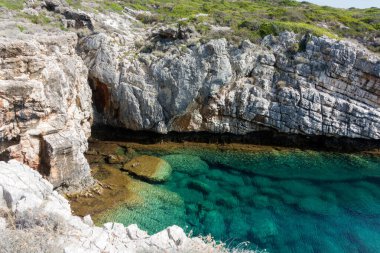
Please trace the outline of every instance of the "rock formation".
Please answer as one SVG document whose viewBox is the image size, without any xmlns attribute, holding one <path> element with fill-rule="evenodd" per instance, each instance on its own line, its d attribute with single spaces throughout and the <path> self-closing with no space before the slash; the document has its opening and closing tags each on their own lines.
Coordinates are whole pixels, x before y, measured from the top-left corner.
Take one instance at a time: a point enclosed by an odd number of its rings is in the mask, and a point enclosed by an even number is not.
<svg viewBox="0 0 380 253">
<path fill-rule="evenodd" d="M 83 154 L 87 147 L 87 139 L 90 135 L 90 130 L 92 118 L 91 91 L 87 83 L 87 69 L 80 57 L 76 54 L 77 34 L 65 32 L 26 34 L 17 33 L 12 35 L 4 29 L 0 38 L 0 141 L 15 140 L 19 143 L 8 148 L 9 156 L 22 162 L 37 170 L 47 178 L 56 187 L 64 185 L 71 186 L 78 188 L 85 187 L 92 183 L 88 164 Z M 3 26 L 9 25 L 3 22 Z"/>
<path fill-rule="evenodd" d="M 93 116 L 96 124 L 109 125 L 135 130 L 146 130 L 160 133 L 202 131 L 217 133 L 232 133 L 241 135 L 256 131 L 264 130 L 305 135 L 376 139 L 380 139 L 380 57 L 361 46 L 351 42 L 286 32 L 278 36 L 266 36 L 259 45 L 246 41 L 235 45 L 223 38 L 204 40 L 193 28 L 175 26 L 146 28 L 133 17 L 134 11 L 110 15 L 89 13 L 74 10 L 61 0 L 46 1 L 28 1 L 25 13 L 51 13 L 51 18 L 59 16 L 65 28 L 80 29 L 77 34 L 27 23 L 28 32 L 23 32 L 19 24 L 12 15 L 1 22 L 0 53 L 0 140 L 17 142 L 5 146 L 8 157 L 16 159 L 38 170 L 56 186 L 85 186 L 92 183 L 87 162 L 84 157 Z M 1 143 L 0 157 L 4 157 L 4 147 Z"/>
<path fill-rule="evenodd" d="M 266 130 L 298 134 L 371 139 L 380 140 L 380 56 L 352 42 L 285 32 L 277 36 L 266 36 L 259 45 L 246 41 L 235 45 L 223 38 L 204 40 L 190 27 L 177 29 L 172 27 L 143 28 L 134 17 L 125 13 L 108 15 L 74 11 L 61 0 L 41 1 L 27 1 L 24 12 L 38 15 L 40 11 L 50 11 L 52 17 L 58 16 L 62 23 L 62 31 L 57 28 L 47 28 L 16 19 L 17 15 L 9 11 L 8 19 L 1 16 L 0 29 L 0 158 L 15 159 L 8 163 L 0 162 L 0 207 L 6 215 L 0 216 L 0 243 L 16 239 L 15 233 L 24 232 L 21 237 L 28 238 L 28 230 L 39 229 L 43 237 L 34 240 L 43 242 L 42 238 L 52 237 L 56 247 L 68 252 L 153 252 L 167 252 L 186 249 L 190 252 L 212 252 L 216 250 L 197 238 L 188 238 L 180 228 L 174 226 L 151 237 L 133 225 L 126 228 L 120 224 L 108 223 L 101 228 L 93 226 L 91 219 L 72 216 L 68 202 L 52 189 L 78 190 L 93 184 L 88 163 L 83 154 L 86 150 L 92 122 L 135 130 L 146 130 L 160 133 L 202 131 L 217 133 L 232 133 L 241 135 L 260 130 Z M 40 172 L 48 182 L 30 168 Z M 78 33 L 65 29 L 81 29 Z M 191 161 L 191 156 L 180 160 Z M 204 187 L 192 183 L 191 187 Z"/>
<path fill-rule="evenodd" d="M 167 180 L 170 176 L 172 172 L 172 169 L 169 163 L 164 160 L 153 156 L 143 155 L 132 159 L 128 163 L 124 164 L 123 169 L 138 177 L 140 177 L 146 180 L 156 182 L 162 182 Z"/>
<path fill-rule="evenodd" d="M 269 129 L 281 132 L 308 135 L 342 136 L 356 138 L 380 139 L 380 57 L 353 43 L 308 35 L 302 37 L 286 32 L 277 37 L 268 35 L 259 46 L 245 41 L 238 46 L 232 45 L 224 39 L 211 40 L 205 43 L 195 43 L 190 40 L 176 38 L 159 40 L 155 37 L 144 49 L 133 53 L 133 57 L 125 56 L 127 45 L 115 41 L 114 37 L 101 33 L 84 38 L 79 42 L 82 55 L 89 70 L 97 112 L 103 115 L 97 122 L 138 130 L 148 130 L 163 133 L 170 131 L 204 131 L 222 133 L 244 134 L 258 130 Z"/>
<path fill-rule="evenodd" d="M 200 238 L 189 238 L 179 226 L 172 226 L 154 235 L 149 235 L 144 231 L 140 230 L 135 224 L 125 227 L 121 224 L 115 223 L 107 223 L 100 227 L 94 226 L 91 217 L 87 216 L 82 219 L 72 215 L 68 201 L 53 190 L 53 185 L 42 178 L 40 174 L 15 160 L 0 163 L 0 247 L 7 252 L 22 252 L 18 247 L 22 247 L 21 241 L 27 242 L 29 252 L 136 252 L 228 252 L 221 248 L 214 248 L 212 244 L 208 244 Z M 23 232 L 24 239 L 16 236 Z"/>
</svg>

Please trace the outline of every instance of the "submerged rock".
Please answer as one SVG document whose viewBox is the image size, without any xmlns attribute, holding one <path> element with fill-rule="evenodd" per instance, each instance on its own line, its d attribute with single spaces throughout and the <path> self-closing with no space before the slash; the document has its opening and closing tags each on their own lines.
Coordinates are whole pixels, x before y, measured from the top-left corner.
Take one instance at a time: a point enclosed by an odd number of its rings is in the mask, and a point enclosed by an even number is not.
<svg viewBox="0 0 380 253">
<path fill-rule="evenodd" d="M 151 233 L 156 233 L 168 226 L 175 224 L 182 227 L 185 227 L 185 215 L 186 211 L 184 202 L 180 196 L 176 193 L 154 185 L 140 181 L 134 179 L 134 188 L 132 185 L 131 194 L 135 194 L 139 201 L 133 201 L 125 200 L 122 205 L 114 207 L 99 215 L 97 222 L 101 223 L 110 221 L 117 222 L 127 225 L 134 223 L 137 223 L 143 229 Z"/>
<path fill-rule="evenodd" d="M 252 201 L 255 207 L 258 208 L 268 208 L 266 207 L 270 206 L 269 198 L 267 196 L 259 194 L 254 194 L 256 195 L 252 196 Z"/>
<path fill-rule="evenodd" d="M 235 238 L 239 241 L 247 237 L 248 231 L 250 230 L 250 226 L 249 225 L 244 219 L 243 215 L 239 212 L 235 212 L 233 213 L 232 214 L 232 218 L 228 228 L 229 232 L 229 237 L 231 238 Z"/>
<path fill-rule="evenodd" d="M 108 154 L 106 161 L 107 159 L 107 163 L 112 164 L 122 164 L 128 161 L 129 160 L 127 156 L 123 155 L 116 155 L 110 154 L 109 156 Z"/>
<path fill-rule="evenodd" d="M 228 192 L 223 192 L 221 193 L 215 193 L 215 194 L 210 196 L 210 201 L 211 199 L 215 204 L 224 208 L 231 208 L 235 207 L 239 205 L 239 200 L 230 193 Z"/>
<path fill-rule="evenodd" d="M 208 194 L 211 192 L 211 188 L 207 185 L 207 183 L 202 182 L 198 180 L 192 180 L 186 185 L 191 189 L 193 189 L 198 191 L 202 193 L 207 195 Z"/>
<path fill-rule="evenodd" d="M 278 233 L 278 229 L 276 224 L 274 221 L 267 219 L 258 219 L 256 220 L 255 220 L 250 232 L 251 237 L 253 237 L 255 242 L 256 241 L 261 244 L 265 244 L 269 242 L 274 239 L 274 238 Z"/>
<path fill-rule="evenodd" d="M 185 202 L 189 203 L 193 203 L 196 204 L 201 203 L 204 199 L 204 195 L 200 192 L 196 190 L 191 189 L 184 187 L 186 188 L 178 188 L 177 192 L 181 195 Z"/>
<path fill-rule="evenodd" d="M 309 196 L 311 197 L 306 197 L 300 200 L 297 204 L 300 210 L 311 213 L 311 214 L 322 215 L 337 215 L 338 213 L 337 211 L 338 209 L 335 203 L 326 201 L 322 199 L 317 196 Z"/>
<path fill-rule="evenodd" d="M 171 166 L 164 160 L 156 157 L 144 155 L 135 158 L 130 161 L 123 166 L 123 170 L 125 170 L 137 176 L 145 179 L 149 181 L 157 182 L 161 182 L 165 181 L 170 177 L 172 170 Z"/>
<path fill-rule="evenodd" d="M 212 211 L 207 213 L 206 214 L 203 223 L 204 226 L 207 227 L 211 234 L 217 238 L 223 238 L 226 234 L 226 227 L 225 225 L 223 216 L 217 211 Z"/>
<path fill-rule="evenodd" d="M 206 172 L 209 168 L 208 164 L 200 158 L 201 157 L 191 155 L 183 154 L 175 154 L 171 155 L 166 155 L 161 158 L 165 160 L 172 166 L 173 170 L 188 174 L 192 176 L 198 175 Z"/>
</svg>

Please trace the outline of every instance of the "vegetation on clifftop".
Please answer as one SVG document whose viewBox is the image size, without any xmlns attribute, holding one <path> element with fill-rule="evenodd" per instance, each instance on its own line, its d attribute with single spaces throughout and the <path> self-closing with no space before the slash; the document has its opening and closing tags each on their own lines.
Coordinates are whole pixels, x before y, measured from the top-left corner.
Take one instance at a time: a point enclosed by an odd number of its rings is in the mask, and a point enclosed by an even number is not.
<svg viewBox="0 0 380 253">
<path fill-rule="evenodd" d="M 23 8 L 23 2 L 25 1 L 19 0 L 0 0 L 0 7 L 4 7 L 8 9 L 14 10 L 18 10 Z"/>
<path fill-rule="evenodd" d="M 203 33 L 207 33 L 211 25 L 230 27 L 232 29 L 235 36 L 248 38 L 255 41 L 269 34 L 277 34 L 282 31 L 289 30 L 300 33 L 309 31 L 316 35 L 326 35 L 330 37 L 338 37 L 355 38 L 362 42 L 368 42 L 370 48 L 376 51 L 380 51 L 380 46 L 375 43 L 375 39 L 380 37 L 380 8 L 360 9 L 340 9 L 324 6 L 320 6 L 305 2 L 299 2 L 292 0 L 240 0 L 236 1 L 228 0 L 196 0 L 192 1 L 182 0 L 173 1 L 165 0 L 123 0 L 121 1 L 99 1 L 109 9 L 116 10 L 123 9 L 119 7 L 128 7 L 139 10 L 146 10 L 154 13 L 153 16 L 140 15 L 139 19 L 146 23 L 152 23 L 156 22 L 169 23 L 176 22 L 180 19 L 182 23 L 195 25 L 198 31 Z M 206 15 L 198 15 L 201 13 Z"/>
<path fill-rule="evenodd" d="M 380 52 L 380 8 L 358 9 L 354 8 L 346 9 L 341 9 L 325 6 L 320 6 L 306 2 L 300 2 L 292 0 L 175 0 L 94 0 L 65 0 L 69 5 L 76 9 L 83 9 L 89 11 L 94 8 L 100 11 L 122 12 L 125 7 L 137 10 L 150 11 L 152 15 L 142 12 L 136 17 L 148 26 L 157 23 L 169 24 L 179 22 L 183 25 L 193 25 L 202 35 L 211 36 L 210 30 L 215 26 L 230 28 L 231 32 L 224 36 L 232 39 L 249 39 L 256 42 L 268 34 L 277 34 L 285 30 L 301 33 L 310 32 L 318 36 L 326 35 L 332 38 L 353 38 L 364 44 L 373 51 Z M 16 10 L 22 9 L 24 0 L 0 0 L 0 7 Z"/>
</svg>

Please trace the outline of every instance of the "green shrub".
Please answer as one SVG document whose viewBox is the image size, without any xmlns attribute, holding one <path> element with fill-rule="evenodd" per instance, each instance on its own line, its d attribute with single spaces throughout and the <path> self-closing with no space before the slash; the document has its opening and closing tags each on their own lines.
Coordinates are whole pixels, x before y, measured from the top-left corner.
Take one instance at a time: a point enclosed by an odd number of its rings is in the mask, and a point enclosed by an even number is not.
<svg viewBox="0 0 380 253">
<path fill-rule="evenodd" d="M 160 22 L 172 24 L 181 19 L 186 18 L 186 22 L 195 27 L 206 37 L 211 37 L 208 33 L 210 25 L 229 26 L 233 30 L 233 34 L 229 35 L 232 40 L 240 36 L 240 39 L 251 39 L 256 40 L 261 37 L 271 34 L 277 34 L 283 31 L 287 30 L 299 33 L 304 33 L 309 32 L 318 36 L 325 35 L 332 38 L 344 37 L 355 38 L 367 38 L 370 40 L 380 36 L 380 8 L 360 9 L 337 9 L 332 7 L 322 6 L 294 0 L 190 0 L 178 0 L 174 1 L 162 0 L 135 0 L 103 1 L 98 0 L 103 9 L 119 12 L 125 7 L 146 11 L 150 11 L 155 14 L 151 16 L 145 15 L 138 15 L 138 19 L 147 24 Z M 207 14 L 207 16 L 199 16 L 200 13 Z M 323 28 L 326 24 L 329 28 Z"/>
<path fill-rule="evenodd" d="M 103 3 L 102 1 L 104 8 L 105 6 L 105 9 L 116 12 L 120 12 L 124 9 L 120 4 L 113 2 L 108 1 L 104 1 Z"/>
<path fill-rule="evenodd" d="M 201 23 L 202 24 L 197 24 L 195 27 L 197 31 L 201 34 L 207 34 L 210 29 L 210 26 L 209 26 L 205 24 Z"/>
<path fill-rule="evenodd" d="M 23 26 L 18 24 L 16 25 L 17 27 L 20 31 L 21 32 L 23 32 L 27 29 Z"/>
<path fill-rule="evenodd" d="M 136 16 L 136 20 L 137 19 L 143 23 L 146 24 L 150 24 L 155 23 L 160 21 L 160 19 L 158 15 L 156 15 L 152 14 L 152 15 L 141 13 Z"/>
<path fill-rule="evenodd" d="M 279 27 L 275 24 L 270 22 L 266 23 L 264 23 L 260 25 L 259 32 L 260 36 L 263 37 L 264 37 L 271 34 L 276 35 L 278 35 L 279 31 Z"/>
<path fill-rule="evenodd" d="M 30 20 L 32 23 L 37 24 L 42 24 L 40 25 L 49 24 L 51 21 L 51 19 L 44 14 L 42 13 L 38 15 L 23 14 L 23 18 L 24 17 Z"/>
<path fill-rule="evenodd" d="M 4 7 L 11 10 L 21 10 L 23 7 L 24 0 L 0 0 L 0 7 Z"/>
<path fill-rule="evenodd" d="M 309 32 L 313 34 L 313 35 L 320 36 L 325 35 L 331 38 L 333 38 L 337 39 L 339 37 L 335 34 L 334 34 L 326 29 L 313 25 L 304 23 L 284 22 L 275 22 L 280 32 L 281 31 L 289 30 L 298 33 L 305 33 Z"/>
<path fill-rule="evenodd" d="M 81 8 L 82 6 L 81 0 L 66 0 L 66 1 L 71 7 L 76 8 Z"/>
</svg>

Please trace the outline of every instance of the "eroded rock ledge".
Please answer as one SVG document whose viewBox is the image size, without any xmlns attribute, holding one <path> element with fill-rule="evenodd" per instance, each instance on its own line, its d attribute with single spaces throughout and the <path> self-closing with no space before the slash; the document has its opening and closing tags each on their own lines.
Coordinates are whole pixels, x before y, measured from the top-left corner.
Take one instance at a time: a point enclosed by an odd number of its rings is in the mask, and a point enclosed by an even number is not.
<svg viewBox="0 0 380 253">
<path fill-rule="evenodd" d="M 29 252 L 131 252 L 229 252 L 223 248 L 214 248 L 212 244 L 207 244 L 200 238 L 189 238 L 182 229 L 176 226 L 172 226 L 154 235 L 149 235 L 144 231 L 140 230 L 135 224 L 125 227 L 121 224 L 115 223 L 107 223 L 100 227 L 94 226 L 90 217 L 80 218 L 72 215 L 69 202 L 53 190 L 53 185 L 41 177 L 39 173 L 13 159 L 7 163 L 0 161 L 0 247 L 7 252 L 22 252 L 27 248 Z M 26 247 L 23 251 L 17 247 Z"/>
</svg>

